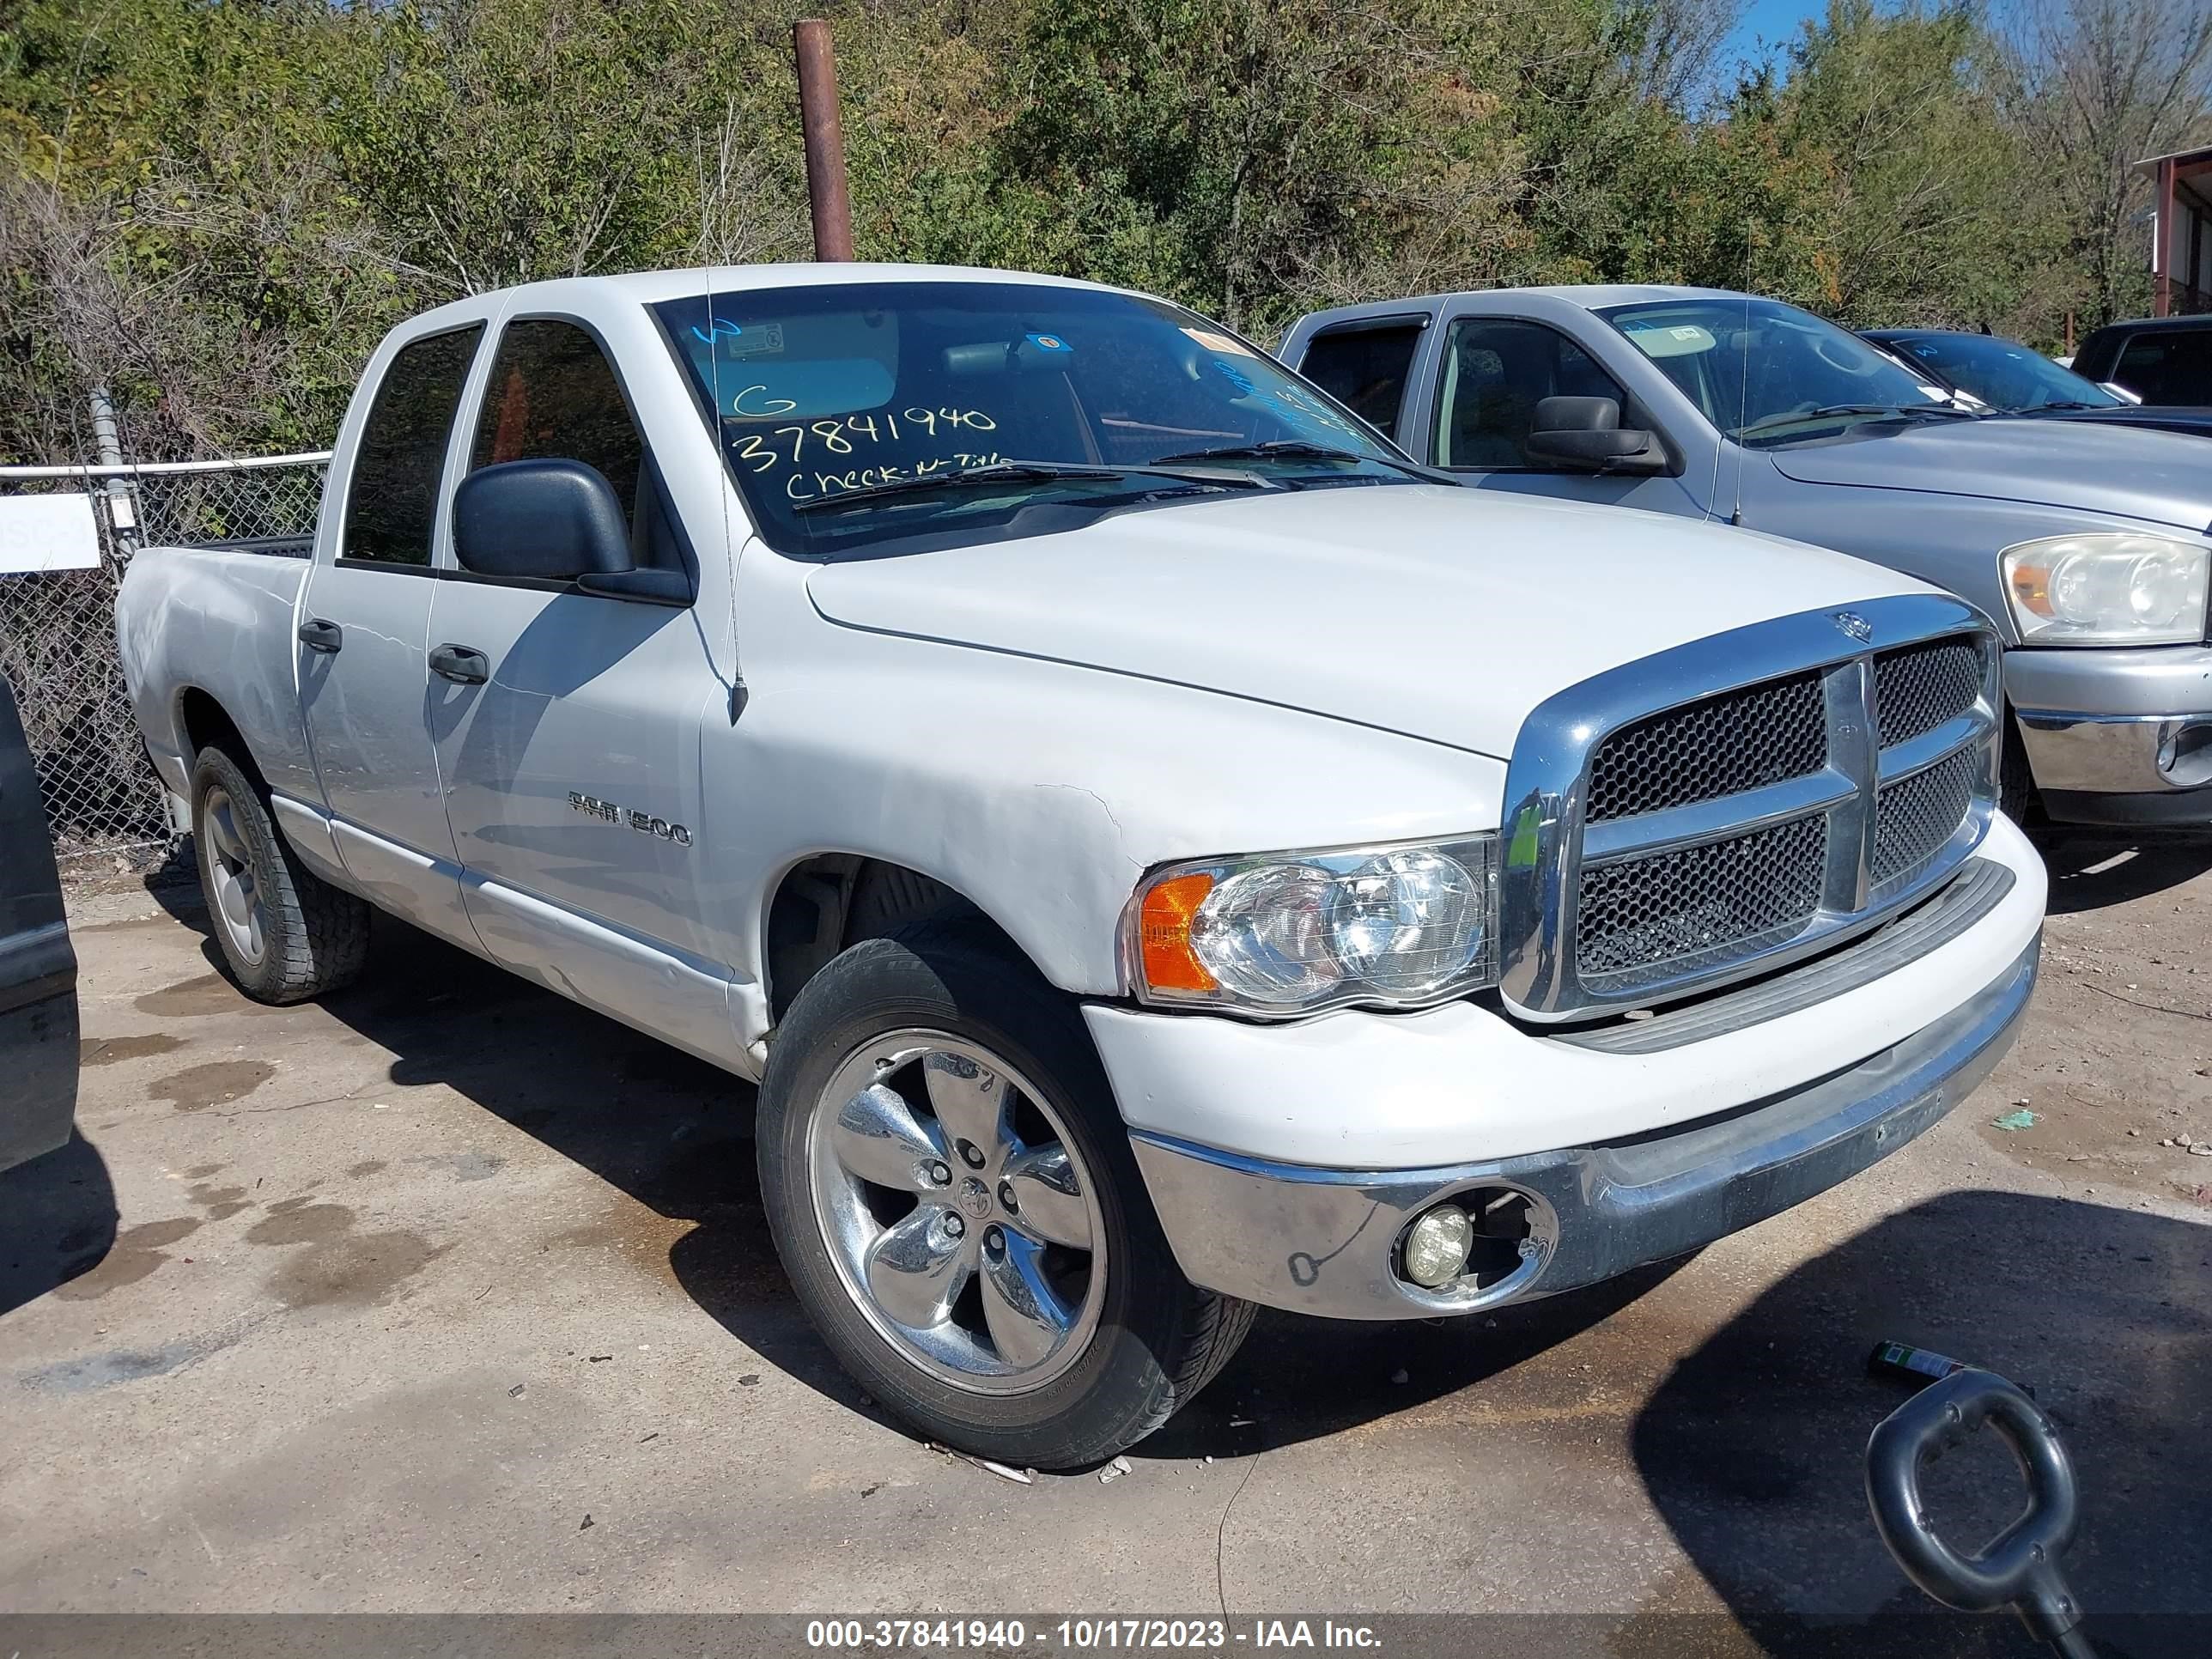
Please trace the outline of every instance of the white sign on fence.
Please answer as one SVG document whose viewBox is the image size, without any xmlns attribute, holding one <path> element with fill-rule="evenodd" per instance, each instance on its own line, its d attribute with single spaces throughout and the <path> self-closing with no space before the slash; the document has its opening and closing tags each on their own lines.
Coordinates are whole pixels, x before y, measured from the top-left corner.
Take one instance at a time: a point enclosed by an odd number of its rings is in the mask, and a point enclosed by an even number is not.
<svg viewBox="0 0 2212 1659">
<path fill-rule="evenodd" d="M 100 562 L 100 540 L 91 495 L 82 493 L 0 495 L 0 575 L 98 568 Z"/>
</svg>

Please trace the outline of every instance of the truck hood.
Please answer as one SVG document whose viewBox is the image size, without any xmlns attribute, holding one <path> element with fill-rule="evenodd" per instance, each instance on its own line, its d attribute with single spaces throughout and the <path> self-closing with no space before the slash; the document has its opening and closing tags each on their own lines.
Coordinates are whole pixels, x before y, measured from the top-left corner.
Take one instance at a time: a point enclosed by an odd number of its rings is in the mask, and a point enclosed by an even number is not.
<svg viewBox="0 0 2212 1659">
<path fill-rule="evenodd" d="M 1768 450 L 1773 465 L 1786 477 L 1803 483 L 1924 491 L 2104 514 L 2202 532 L 2212 522 L 2212 459 L 2199 439 L 2169 432 L 2084 422 L 1995 417 L 1879 429 L 1838 441 Z"/>
<path fill-rule="evenodd" d="M 1393 485 L 1240 495 L 1121 514 L 1073 532 L 945 550 L 828 563 L 808 579 L 813 602 L 825 619 L 850 627 L 1055 660 L 1268 702 L 1506 758 L 1525 715 L 1545 697 L 1605 669 L 1701 637 L 1774 617 L 1929 588 L 1861 561 L 1759 534 L 1644 512 L 1498 496 L 1444 486 Z"/>
</svg>

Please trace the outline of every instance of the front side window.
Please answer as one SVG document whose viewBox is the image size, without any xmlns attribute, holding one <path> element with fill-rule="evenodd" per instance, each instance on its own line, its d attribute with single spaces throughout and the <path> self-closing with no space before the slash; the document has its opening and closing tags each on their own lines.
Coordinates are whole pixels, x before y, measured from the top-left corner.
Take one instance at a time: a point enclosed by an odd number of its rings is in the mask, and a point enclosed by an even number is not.
<svg viewBox="0 0 2212 1659">
<path fill-rule="evenodd" d="M 1309 343 L 1298 371 L 1383 433 L 1395 434 L 1401 413 L 1413 356 L 1425 329 L 1418 323 L 1345 327 L 1322 332 Z"/>
<path fill-rule="evenodd" d="M 1439 396 L 1435 447 L 1437 465 L 1460 470 L 1551 470 L 1549 464 L 1532 459 L 1526 450 L 1539 403 L 1554 396 L 1608 398 L 1627 410 L 1623 390 L 1573 342 L 1550 326 L 1520 319 L 1465 318 L 1454 324 L 1447 340 Z"/>
<path fill-rule="evenodd" d="M 1893 349 L 1933 368 L 1946 381 L 1995 409 L 2013 411 L 2053 408 L 2097 408 L 2118 406 L 2122 402 L 2094 384 L 2024 345 L 1995 337 L 1944 333 L 1895 337 L 1891 342 Z"/>
<path fill-rule="evenodd" d="M 2127 339 L 2111 378 L 2154 405 L 2201 405 L 2212 402 L 2212 329 L 2140 333 Z"/>
<path fill-rule="evenodd" d="M 1672 301 L 1613 307 L 1599 313 L 1656 366 L 1723 434 L 1758 447 L 1828 438 L 1862 426 L 1878 430 L 1887 422 L 1971 417 L 1892 357 L 1848 331 L 1802 310 L 1776 301 L 1747 298 Z"/>
<path fill-rule="evenodd" d="M 1397 483 L 1416 469 L 1358 419 L 1316 387 L 1191 312 L 1133 295 L 1041 284 L 915 282 L 736 291 L 671 301 L 653 307 L 716 426 L 731 471 L 765 540 L 788 552 L 825 555 L 902 540 L 916 545 L 1002 538 L 1076 527 L 1104 514 L 1249 490 Z"/>
<path fill-rule="evenodd" d="M 524 459 L 567 459 L 592 465 L 611 483 L 628 519 L 635 515 L 644 445 L 611 367 L 593 336 L 573 323 L 549 318 L 510 322 L 501 335 L 486 389 L 472 448 L 471 469 Z"/>
<path fill-rule="evenodd" d="M 430 564 L 438 489 L 458 404 L 483 326 L 480 324 L 413 341 L 397 352 L 375 393 L 356 452 L 349 490 L 340 558 L 387 565 L 426 568 Z"/>
</svg>

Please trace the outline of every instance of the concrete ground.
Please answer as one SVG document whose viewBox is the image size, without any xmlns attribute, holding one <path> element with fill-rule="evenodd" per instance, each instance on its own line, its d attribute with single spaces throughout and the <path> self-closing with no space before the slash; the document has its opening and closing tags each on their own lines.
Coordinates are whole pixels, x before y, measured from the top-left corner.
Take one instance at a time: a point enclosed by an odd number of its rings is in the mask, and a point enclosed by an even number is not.
<svg viewBox="0 0 2212 1659">
<path fill-rule="evenodd" d="M 1993 1080 L 1921 1142 L 1834 1192 L 1665 1272 L 1469 1322 L 1368 1328 L 1267 1316 L 1231 1369 L 1108 1485 L 1089 1474 L 1018 1485 L 920 1445 L 875 1413 L 809 1333 L 773 1259 L 750 1176 L 750 1091 L 723 1075 L 392 924 L 361 987 L 320 1004 L 272 1012 L 245 1001 L 218 973 L 190 889 L 82 894 L 76 908 L 85 1036 L 78 1140 L 0 1182 L 0 1611 L 1506 1611 L 1609 1613 L 1611 1651 L 1643 1652 L 1694 1629 L 1699 1652 L 1801 1651 L 1793 1617 L 1921 1608 L 1868 1526 L 1858 1462 L 1868 1431 L 1900 1396 L 1863 1370 L 1871 1344 L 1894 1336 L 1992 1366 L 2033 1387 L 2069 1437 L 2086 1505 L 2069 1572 L 2095 1613 L 2212 1613 L 2212 1161 L 2168 1142 L 2212 1139 L 2212 848 L 2057 840 L 2044 981 L 2023 1039 Z M 1925 1627 L 1923 1654 L 2019 1646 L 2004 1626 L 1947 1614 Z M 1995 1518 L 1979 1445 L 1937 1498 Z M 1994 1126 L 2025 1103 L 2033 1127 Z"/>
</svg>

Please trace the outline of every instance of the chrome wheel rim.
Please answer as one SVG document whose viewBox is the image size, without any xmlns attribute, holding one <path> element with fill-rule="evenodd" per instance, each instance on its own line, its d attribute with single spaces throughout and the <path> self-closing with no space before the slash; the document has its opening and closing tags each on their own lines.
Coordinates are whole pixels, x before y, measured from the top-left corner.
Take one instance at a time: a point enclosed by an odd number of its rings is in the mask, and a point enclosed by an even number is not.
<svg viewBox="0 0 2212 1659">
<path fill-rule="evenodd" d="M 265 951 L 265 915 L 251 855 L 239 828 L 234 804 L 226 791 L 219 787 L 209 789 L 203 804 L 203 872 L 210 908 L 233 951 L 245 962 L 258 964 Z"/>
<path fill-rule="evenodd" d="M 861 1314 L 905 1360 L 946 1383 L 977 1394 L 1012 1395 L 1045 1386 L 1085 1353 L 1099 1323 L 1108 1266 L 1094 1180 L 1071 1142 L 1058 1113 L 1024 1077 L 986 1048 L 939 1031 L 907 1028 L 887 1033 L 846 1055 L 814 1103 L 808 1134 L 809 1173 L 817 1218 L 841 1281 Z"/>
</svg>

